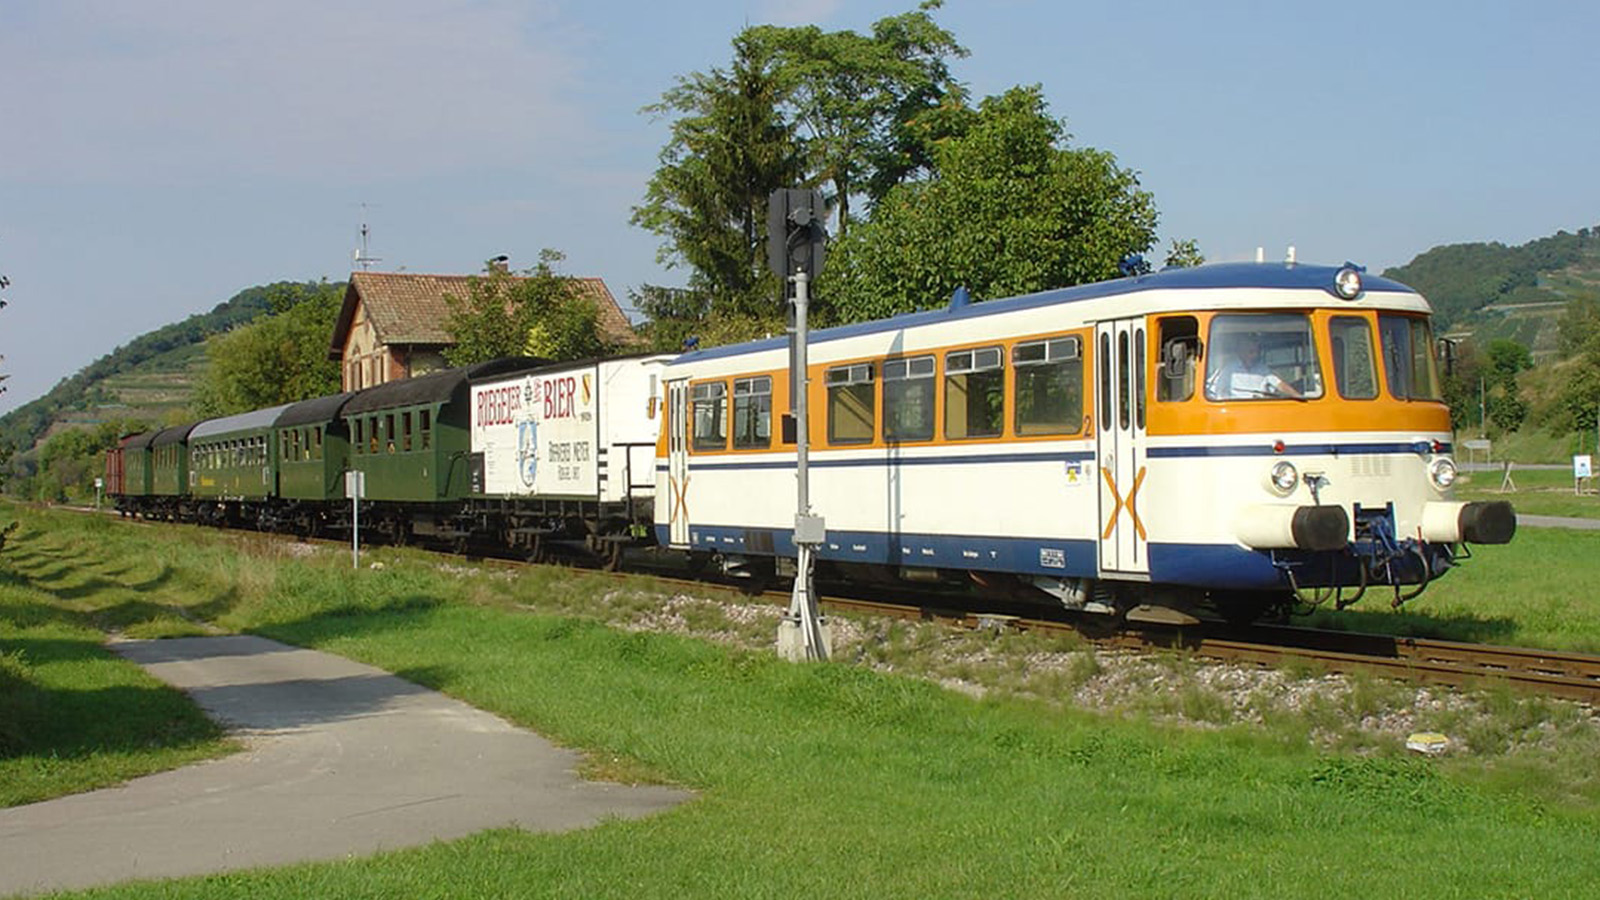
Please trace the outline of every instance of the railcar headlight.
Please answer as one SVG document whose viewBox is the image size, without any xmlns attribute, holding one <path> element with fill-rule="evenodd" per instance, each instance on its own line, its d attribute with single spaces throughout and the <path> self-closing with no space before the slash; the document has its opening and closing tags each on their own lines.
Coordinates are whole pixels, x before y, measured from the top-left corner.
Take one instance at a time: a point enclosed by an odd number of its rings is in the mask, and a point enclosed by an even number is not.
<svg viewBox="0 0 1600 900">
<path fill-rule="evenodd" d="M 1446 457 L 1442 457 L 1434 460 L 1429 467 L 1429 473 L 1432 483 L 1438 488 L 1442 490 L 1450 488 L 1456 479 L 1458 471 L 1452 460 Z"/>
<path fill-rule="evenodd" d="M 1361 271 L 1356 267 L 1348 264 L 1336 271 L 1334 282 L 1335 292 L 1342 298 L 1346 300 L 1353 300 L 1361 293 L 1362 287 Z"/>
<path fill-rule="evenodd" d="M 1299 475 L 1295 466 L 1287 461 L 1280 461 L 1273 466 L 1270 472 L 1270 480 L 1272 488 L 1278 493 L 1286 495 L 1293 491 L 1299 480 Z"/>
</svg>

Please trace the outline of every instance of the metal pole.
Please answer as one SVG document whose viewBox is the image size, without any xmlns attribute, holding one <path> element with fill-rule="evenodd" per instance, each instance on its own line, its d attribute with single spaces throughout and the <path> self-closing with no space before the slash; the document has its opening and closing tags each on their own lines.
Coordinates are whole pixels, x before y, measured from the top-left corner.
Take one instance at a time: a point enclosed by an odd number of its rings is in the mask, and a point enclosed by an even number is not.
<svg viewBox="0 0 1600 900">
<path fill-rule="evenodd" d="M 796 430 L 797 474 L 797 510 L 794 534 L 797 551 L 796 570 L 790 607 L 786 619 L 787 626 L 798 628 L 801 646 L 794 657 L 809 660 L 823 660 L 829 657 L 814 586 L 814 554 L 826 536 L 823 517 L 812 515 L 809 497 L 808 356 L 808 275 L 802 270 L 794 274 L 795 292 L 796 400 L 794 407 Z"/>
</svg>

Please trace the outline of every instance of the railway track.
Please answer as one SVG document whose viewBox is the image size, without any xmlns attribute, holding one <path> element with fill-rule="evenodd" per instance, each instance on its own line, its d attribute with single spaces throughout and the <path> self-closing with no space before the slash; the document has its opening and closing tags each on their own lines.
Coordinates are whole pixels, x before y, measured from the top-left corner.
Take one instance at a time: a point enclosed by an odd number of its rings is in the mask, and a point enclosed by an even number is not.
<svg viewBox="0 0 1600 900">
<path fill-rule="evenodd" d="M 1366 672 L 1395 679 L 1468 688 L 1501 684 L 1536 694 L 1600 706 L 1600 656 L 1366 633 L 1332 631 L 1290 626 L 1262 625 L 1239 627 L 1211 621 L 1187 626 L 1141 626 L 1106 634 L 1084 622 L 991 612 L 972 612 L 935 604 L 873 600 L 824 595 L 821 601 L 826 608 L 895 618 L 938 621 L 954 627 L 990 627 L 1077 634 L 1104 648 L 1138 651 L 1178 650 L 1214 660 L 1274 667 L 1296 659 L 1334 673 Z M 690 587 L 738 590 L 738 584 L 685 577 L 683 572 L 647 568 L 638 573 Z M 497 566 L 521 567 L 527 563 L 490 557 L 476 558 Z M 766 592 L 760 598 L 779 605 L 787 604 L 787 592 Z M 317 543 L 349 545 L 320 538 Z"/>
<path fill-rule="evenodd" d="M 1053 632 L 1076 632 L 1104 648 L 1132 650 L 1180 650 L 1220 661 L 1281 667 L 1290 659 L 1308 662 L 1326 671 L 1344 673 L 1365 672 L 1402 680 L 1460 687 L 1479 687 L 1501 684 L 1533 693 L 1600 706 L 1600 656 L 1363 633 L 1341 632 L 1286 626 L 1253 626 L 1244 628 L 1209 622 L 1180 627 L 1142 627 L 1104 636 L 1086 634 L 1072 622 L 953 611 L 942 612 L 894 604 L 824 597 L 824 607 L 906 618 L 934 619 L 963 627 L 1000 627 Z"/>
</svg>

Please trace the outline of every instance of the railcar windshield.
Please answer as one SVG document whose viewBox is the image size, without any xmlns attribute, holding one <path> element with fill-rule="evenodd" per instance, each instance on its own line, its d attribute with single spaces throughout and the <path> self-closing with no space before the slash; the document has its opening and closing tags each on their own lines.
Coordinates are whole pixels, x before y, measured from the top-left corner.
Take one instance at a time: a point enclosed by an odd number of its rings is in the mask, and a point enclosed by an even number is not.
<svg viewBox="0 0 1600 900">
<path fill-rule="evenodd" d="M 1322 379 L 1309 317 L 1302 313 L 1269 313 L 1265 314 L 1222 314 L 1212 318 L 1208 344 L 1205 394 L 1211 400 L 1313 399 L 1323 395 Z"/>
<path fill-rule="evenodd" d="M 1398 399 L 1421 400 L 1441 400 L 1441 395 L 1433 355 L 1433 341 L 1427 320 L 1410 316 L 1379 315 L 1379 327 L 1384 368 L 1390 394 Z"/>
</svg>

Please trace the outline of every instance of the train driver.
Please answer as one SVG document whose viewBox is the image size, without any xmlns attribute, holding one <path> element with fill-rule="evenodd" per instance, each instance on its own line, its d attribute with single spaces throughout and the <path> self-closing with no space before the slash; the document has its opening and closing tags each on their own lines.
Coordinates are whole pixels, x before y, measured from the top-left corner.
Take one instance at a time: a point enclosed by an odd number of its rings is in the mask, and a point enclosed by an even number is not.
<svg viewBox="0 0 1600 900">
<path fill-rule="evenodd" d="M 1233 350 L 1235 357 L 1210 376 L 1207 385 L 1207 396 L 1212 399 L 1247 399 L 1280 396 L 1300 398 L 1302 393 L 1270 370 L 1262 358 L 1259 335 L 1253 333 L 1241 333 L 1235 339 Z"/>
</svg>

